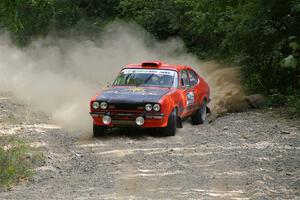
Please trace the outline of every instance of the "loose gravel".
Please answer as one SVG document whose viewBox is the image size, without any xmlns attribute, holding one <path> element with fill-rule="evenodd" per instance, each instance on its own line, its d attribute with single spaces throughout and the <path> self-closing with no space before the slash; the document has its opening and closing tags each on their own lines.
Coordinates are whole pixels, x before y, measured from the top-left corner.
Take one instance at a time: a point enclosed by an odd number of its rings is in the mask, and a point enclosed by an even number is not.
<svg viewBox="0 0 300 200">
<path fill-rule="evenodd" d="M 2 94 L 0 98 L 0 136 L 14 135 L 24 139 L 33 146 L 42 148 L 45 158 L 45 164 L 36 169 L 36 174 L 28 182 L 20 184 L 7 191 L 0 192 L 0 199 L 144 199 L 268 199 L 300 199 L 300 119 L 287 119 L 271 110 L 253 110 L 248 112 L 227 114 L 212 121 L 199 126 L 192 126 L 189 121 L 184 122 L 184 129 L 179 129 L 175 137 L 161 137 L 154 132 L 141 130 L 119 129 L 110 130 L 105 137 L 97 139 L 92 138 L 92 132 L 80 133 L 49 124 L 49 119 L 44 114 L 32 111 L 30 105 L 21 104 L 8 95 Z"/>
</svg>

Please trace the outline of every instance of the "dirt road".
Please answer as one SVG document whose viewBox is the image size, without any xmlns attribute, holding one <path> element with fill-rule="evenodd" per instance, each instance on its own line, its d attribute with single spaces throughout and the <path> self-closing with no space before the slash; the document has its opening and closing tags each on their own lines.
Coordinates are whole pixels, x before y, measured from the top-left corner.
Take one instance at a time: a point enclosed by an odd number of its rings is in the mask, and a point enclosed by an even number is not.
<svg viewBox="0 0 300 200">
<path fill-rule="evenodd" d="M 35 112 L 28 106 L 23 105 L 4 95 L 0 96 L 0 135 L 16 135 L 25 139 L 33 146 L 42 147 L 46 160 L 45 164 L 37 169 L 37 174 L 26 183 L 17 186 L 8 191 L 0 193 L 0 199 L 277 199 L 299 199 L 300 193 L 300 120 L 288 120 L 269 110 L 253 111 L 242 113 L 228 114 L 213 121 L 200 126 L 192 126 L 188 121 L 184 123 L 184 128 L 179 130 L 175 137 L 160 137 L 152 133 L 142 132 L 138 130 L 112 130 L 106 137 L 99 139 L 92 138 L 90 132 L 80 133 L 71 131 L 49 124 L 47 117 L 43 114 Z"/>
</svg>

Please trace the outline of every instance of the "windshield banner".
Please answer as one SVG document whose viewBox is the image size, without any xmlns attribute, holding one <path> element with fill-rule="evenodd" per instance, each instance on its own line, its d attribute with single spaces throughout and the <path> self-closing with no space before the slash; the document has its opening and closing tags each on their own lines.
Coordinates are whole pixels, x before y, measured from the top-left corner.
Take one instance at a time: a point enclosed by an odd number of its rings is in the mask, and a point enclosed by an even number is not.
<svg viewBox="0 0 300 200">
<path fill-rule="evenodd" d="M 121 72 L 124 74 L 133 74 L 131 73 L 140 74 L 150 74 L 165 75 L 174 76 L 176 72 L 171 70 L 165 70 L 149 69 L 125 69 Z"/>
</svg>

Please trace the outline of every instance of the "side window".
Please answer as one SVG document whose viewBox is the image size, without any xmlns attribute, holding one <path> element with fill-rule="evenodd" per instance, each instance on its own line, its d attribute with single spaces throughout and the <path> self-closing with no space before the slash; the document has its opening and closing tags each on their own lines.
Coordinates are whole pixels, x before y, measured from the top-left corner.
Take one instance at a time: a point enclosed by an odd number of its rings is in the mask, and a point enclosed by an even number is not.
<svg viewBox="0 0 300 200">
<path fill-rule="evenodd" d="M 192 86 L 196 86 L 194 85 L 198 84 L 198 82 L 199 80 L 197 75 L 194 71 L 190 70 L 188 72 L 190 80 L 191 87 Z"/>
<path fill-rule="evenodd" d="M 184 71 L 181 71 L 180 76 L 181 84 L 183 89 L 187 89 L 191 87 L 190 84 L 187 71 L 186 70 L 182 70 Z"/>
</svg>

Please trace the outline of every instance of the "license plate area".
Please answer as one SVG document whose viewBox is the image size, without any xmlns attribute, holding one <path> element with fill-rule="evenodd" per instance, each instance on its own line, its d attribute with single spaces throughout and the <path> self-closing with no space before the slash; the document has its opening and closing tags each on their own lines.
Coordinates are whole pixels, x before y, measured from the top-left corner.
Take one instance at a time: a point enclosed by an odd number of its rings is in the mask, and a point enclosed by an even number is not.
<svg viewBox="0 0 300 200">
<path fill-rule="evenodd" d="M 112 120 L 117 120 L 117 121 L 121 120 L 130 121 L 135 121 L 135 119 L 139 116 L 141 115 L 138 113 L 131 113 L 125 112 L 127 113 L 123 112 L 125 113 L 121 112 L 118 112 L 120 113 L 112 113 L 111 116 Z"/>
</svg>

